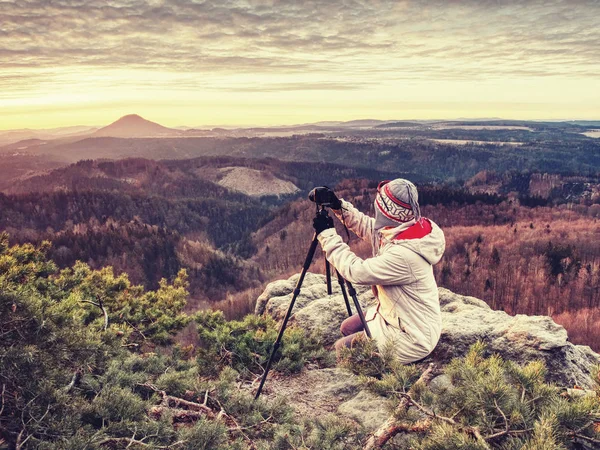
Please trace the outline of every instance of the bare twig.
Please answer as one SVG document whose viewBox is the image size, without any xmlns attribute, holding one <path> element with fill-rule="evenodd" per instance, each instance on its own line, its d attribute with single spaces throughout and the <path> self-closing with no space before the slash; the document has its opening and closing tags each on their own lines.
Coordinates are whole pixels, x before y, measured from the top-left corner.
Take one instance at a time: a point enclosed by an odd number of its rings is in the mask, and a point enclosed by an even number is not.
<svg viewBox="0 0 600 450">
<path fill-rule="evenodd" d="M 461 408 L 452 415 L 451 418 L 452 419 L 456 418 L 465 408 L 464 406 Z"/>
<path fill-rule="evenodd" d="M 195 421 L 208 416 L 206 413 L 199 411 L 192 411 L 183 409 L 171 408 L 164 406 L 157 405 L 150 408 L 149 412 L 149 416 L 155 419 L 160 419 L 163 413 L 167 411 L 172 418 L 172 423 L 179 423 L 184 422 L 186 423 Z"/>
<path fill-rule="evenodd" d="M 16 450 L 20 450 L 29 439 L 30 439 L 31 435 L 28 435 L 23 441 L 23 436 L 27 429 L 27 426 L 33 419 L 30 414 L 30 419 L 25 423 L 25 412 L 29 407 L 40 395 L 36 395 L 24 406 L 21 412 L 21 422 L 23 426 L 17 437 L 15 445 Z"/>
<path fill-rule="evenodd" d="M 585 424 L 576 430 L 570 433 L 570 435 L 574 442 L 578 443 L 582 446 L 586 448 L 600 448 L 600 440 L 581 434 L 581 432 L 591 426 L 596 422 L 590 421 Z"/>
<path fill-rule="evenodd" d="M 190 401 L 176 397 L 168 395 L 166 392 L 159 389 L 155 386 L 149 383 L 143 383 L 138 385 L 145 387 L 158 393 L 162 398 L 161 405 L 168 407 L 172 407 L 176 408 L 181 407 L 185 407 L 186 409 L 191 411 L 202 412 L 209 417 L 215 417 L 215 412 L 211 408 L 206 405 Z"/>
<path fill-rule="evenodd" d="M 447 423 L 455 426 L 460 424 L 452 418 L 441 416 L 434 412 L 424 407 L 418 403 L 412 398 L 410 394 L 406 393 L 400 395 L 407 400 L 408 406 L 413 406 L 421 412 L 426 415 L 430 417 Z"/>
<path fill-rule="evenodd" d="M 231 423 L 235 425 L 234 427 L 230 427 L 230 431 L 238 431 L 249 444 L 250 448 L 254 448 L 254 443 L 246 433 L 244 433 L 243 428 L 239 424 L 234 417 L 228 415 L 225 410 L 221 403 L 217 399 L 216 401 L 220 408 L 220 411 L 217 417 L 217 420 L 224 418 Z"/>
<path fill-rule="evenodd" d="M 79 383 L 82 373 L 81 374 L 81 369 L 77 369 L 74 373 L 70 382 L 65 388 L 66 393 L 70 393 L 75 386 Z"/>
<path fill-rule="evenodd" d="M 600 447 L 600 440 L 589 437 L 584 435 L 578 434 L 574 434 L 573 436 L 574 440 L 578 441 L 578 440 L 593 444 L 592 448 L 598 448 L 599 445 Z"/>
<path fill-rule="evenodd" d="M 129 442 L 126 447 L 126 448 L 130 448 L 132 444 L 136 442 L 135 439 L 137 432 L 137 427 L 135 427 L 132 437 L 131 437 Z M 143 442 L 143 439 L 142 441 L 139 442 Z"/>
<path fill-rule="evenodd" d="M 132 327 L 137 333 L 141 335 L 144 340 L 147 340 L 147 338 L 141 330 L 130 322 L 131 321 L 126 321 L 126 323 Z"/>
<path fill-rule="evenodd" d="M 30 417 L 37 423 L 38 423 L 42 422 L 45 417 L 46 417 L 50 410 L 50 402 L 47 406 L 46 410 L 42 416 L 38 419 L 36 419 L 30 412 Z"/>
<path fill-rule="evenodd" d="M 583 431 L 594 424 L 596 422 L 592 421 L 589 421 L 584 425 L 573 432 L 574 435 L 580 434 Z"/>
<path fill-rule="evenodd" d="M 97 303 L 89 300 L 81 300 L 81 302 L 91 304 L 101 309 L 103 313 L 104 317 L 104 328 L 103 326 L 104 331 L 106 331 L 108 327 L 109 320 L 107 311 L 102 302 L 101 301 Z"/>
<path fill-rule="evenodd" d="M 485 439 L 488 440 L 494 439 L 508 434 L 509 432 L 509 423 L 505 414 L 499 406 L 496 400 L 494 399 L 495 408 L 498 410 L 502 417 L 504 422 L 505 428 L 504 430 L 493 434 L 486 437 Z"/>
<path fill-rule="evenodd" d="M 363 450 L 371 450 L 375 448 L 380 448 L 399 432 L 406 431 L 403 423 L 400 423 L 396 417 L 404 414 L 408 409 L 410 405 L 408 399 L 402 398 L 394 413 L 370 436 Z M 426 370 L 421 375 L 413 387 L 419 384 L 423 384 L 428 385 L 433 377 L 435 367 L 434 364 L 430 364 Z"/>
<path fill-rule="evenodd" d="M 127 448 L 132 445 L 138 445 L 144 447 L 151 447 L 155 449 L 169 449 L 183 444 L 187 441 L 181 440 L 176 442 L 165 446 L 155 445 L 157 444 L 149 444 L 142 441 L 144 440 L 137 440 L 132 438 L 122 437 L 108 437 L 98 442 L 98 445 L 104 445 L 114 443 L 118 444 L 119 443 L 127 444 Z"/>
<path fill-rule="evenodd" d="M 25 444 L 29 439 L 32 435 L 28 435 L 23 441 L 22 439 L 24 434 L 26 430 L 26 427 L 23 427 L 23 428 L 18 435 L 17 438 L 15 445 L 15 449 L 18 450 L 22 449 Z"/>
<path fill-rule="evenodd" d="M 454 420 L 454 419 L 439 415 L 433 411 L 429 410 L 418 403 L 408 394 L 403 394 L 403 397 L 407 399 L 409 405 L 414 407 L 424 414 L 430 417 L 444 422 L 454 426 L 471 435 L 478 441 L 485 444 L 485 440 L 482 436 L 478 428 L 476 427 L 465 426 Z"/>
<path fill-rule="evenodd" d="M 241 427 L 238 425 L 235 427 L 229 428 L 229 431 L 240 431 L 255 428 L 266 423 L 268 423 L 272 420 L 272 416 L 270 415 L 265 419 L 257 423 L 245 427 Z"/>
<path fill-rule="evenodd" d="M 2 386 L 1 399 L 0 416 L 1 416 L 4 410 L 5 404 L 5 394 L 6 386 L 4 383 Z"/>
</svg>

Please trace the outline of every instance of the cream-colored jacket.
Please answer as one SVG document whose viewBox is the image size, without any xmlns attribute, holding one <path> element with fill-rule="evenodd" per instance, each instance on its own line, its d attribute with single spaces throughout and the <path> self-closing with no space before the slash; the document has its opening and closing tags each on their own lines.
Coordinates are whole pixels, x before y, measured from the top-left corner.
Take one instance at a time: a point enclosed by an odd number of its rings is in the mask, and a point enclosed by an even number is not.
<svg viewBox="0 0 600 450">
<path fill-rule="evenodd" d="M 380 349 L 391 344 L 402 363 L 410 363 L 426 357 L 436 346 L 441 334 L 441 316 L 438 289 L 434 277 L 432 265 L 439 261 L 445 249 L 445 240 L 443 232 L 436 224 L 429 220 L 426 229 L 432 229 L 427 233 L 413 220 L 394 228 L 379 230 L 376 236 L 380 243 L 376 256 L 363 260 L 354 254 L 333 228 L 320 233 L 318 238 L 328 260 L 346 280 L 356 284 L 376 285 L 378 294 L 378 304 L 366 311 L 365 316 L 370 330 Z M 334 211 L 340 218 L 342 212 L 347 227 L 369 243 L 373 243 L 374 219 L 360 212 L 349 202 L 342 200 L 342 211 Z"/>
</svg>

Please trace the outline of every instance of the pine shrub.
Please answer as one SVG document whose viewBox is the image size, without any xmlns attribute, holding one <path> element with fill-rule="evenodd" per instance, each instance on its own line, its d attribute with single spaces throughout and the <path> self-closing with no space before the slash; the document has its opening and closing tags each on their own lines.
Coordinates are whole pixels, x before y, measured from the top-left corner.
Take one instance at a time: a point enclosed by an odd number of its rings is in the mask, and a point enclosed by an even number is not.
<svg viewBox="0 0 600 450">
<path fill-rule="evenodd" d="M 221 311 L 203 311 L 194 316 L 198 326 L 198 334 L 200 341 L 200 348 L 197 353 L 200 374 L 213 375 L 228 366 L 239 372 L 245 378 L 258 376 L 263 372 L 263 367 L 271 352 L 278 333 L 277 323 L 269 316 L 248 315 L 242 321 L 227 321 Z M 295 373 L 300 371 L 309 360 L 323 366 L 327 366 L 333 364 L 333 355 L 324 349 L 317 337 L 308 334 L 303 329 L 290 325 L 286 330 L 273 364 L 273 369 L 285 373 Z"/>
<path fill-rule="evenodd" d="M 343 364 L 361 375 L 365 386 L 375 392 L 403 402 L 408 407 L 395 410 L 396 420 L 409 428 L 425 421 L 426 426 L 409 435 L 403 445 L 419 450 L 474 449 L 503 449 L 555 450 L 562 449 L 595 448 L 600 447 L 600 433 L 597 428 L 600 421 L 600 382 L 596 391 L 567 390 L 546 382 L 546 367 L 542 361 L 534 361 L 521 365 L 487 352 L 484 344 L 479 342 L 473 345 L 465 356 L 451 361 L 440 376 L 445 378 L 445 383 L 437 382 L 433 388 L 417 381 L 424 367 L 399 365 L 387 351 L 376 353 L 370 342 L 363 342 L 342 354 Z M 382 370 L 378 373 L 369 373 L 374 367 Z M 369 355 L 373 355 L 373 362 L 369 364 Z"/>
</svg>

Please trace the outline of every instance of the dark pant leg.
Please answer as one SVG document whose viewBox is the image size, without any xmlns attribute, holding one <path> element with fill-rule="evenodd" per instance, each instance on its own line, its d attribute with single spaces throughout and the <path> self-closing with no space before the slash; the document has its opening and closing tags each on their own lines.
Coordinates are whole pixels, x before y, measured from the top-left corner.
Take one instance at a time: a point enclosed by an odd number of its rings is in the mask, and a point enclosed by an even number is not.
<svg viewBox="0 0 600 450">
<path fill-rule="evenodd" d="M 354 314 L 343 321 L 340 327 L 340 331 L 344 336 L 348 336 L 354 334 L 358 332 L 363 331 L 364 328 L 362 323 L 358 314 Z"/>
</svg>

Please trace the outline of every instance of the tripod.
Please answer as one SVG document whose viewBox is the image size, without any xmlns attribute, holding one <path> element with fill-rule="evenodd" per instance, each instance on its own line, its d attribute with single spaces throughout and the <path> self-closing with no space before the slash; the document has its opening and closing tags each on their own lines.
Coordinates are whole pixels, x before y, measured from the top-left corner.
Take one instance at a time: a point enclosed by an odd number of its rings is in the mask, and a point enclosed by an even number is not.
<svg viewBox="0 0 600 450">
<path fill-rule="evenodd" d="M 255 400 L 259 398 L 265 383 L 273 360 L 281 342 L 296 300 L 301 291 L 301 287 L 307 272 L 312 262 L 318 244 L 317 233 L 315 233 L 305 260 L 302 271 L 294 289 L 292 298 L 283 321 L 280 327 L 278 335 L 274 344 L 258 389 L 255 396 Z M 349 293 L 352 299 L 366 334 L 370 339 L 371 334 L 364 316 L 362 309 L 358 300 L 356 291 L 351 283 L 343 278 L 336 268 L 337 279 L 345 302 L 348 315 L 352 316 L 352 311 L 348 297 Z M 331 268 L 329 263 L 326 259 L 326 269 L 327 289 L 328 295 L 332 295 L 331 278 Z M 317 206 L 317 216 L 329 217 L 325 205 Z"/>
</svg>

